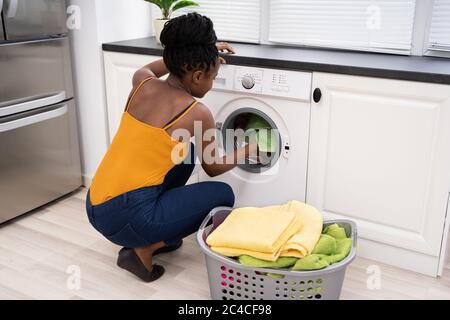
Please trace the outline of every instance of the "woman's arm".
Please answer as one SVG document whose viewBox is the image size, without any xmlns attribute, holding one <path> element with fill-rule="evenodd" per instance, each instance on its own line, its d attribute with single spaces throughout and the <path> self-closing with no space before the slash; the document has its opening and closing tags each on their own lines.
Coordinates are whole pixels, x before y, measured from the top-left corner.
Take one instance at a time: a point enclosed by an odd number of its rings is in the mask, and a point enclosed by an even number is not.
<svg viewBox="0 0 450 320">
<path fill-rule="evenodd" d="M 218 176 L 235 168 L 239 163 L 243 163 L 244 160 L 257 152 L 257 143 L 252 143 L 248 144 L 244 147 L 236 150 L 222 157 L 218 157 L 215 153 L 218 149 L 215 133 L 210 141 L 206 141 L 204 139 L 206 132 L 210 130 L 215 130 L 215 123 L 212 115 L 208 108 L 202 105 L 203 110 L 202 129 L 202 137 L 196 141 L 201 139 L 202 153 L 202 166 L 205 172 L 211 177 Z M 220 42 L 216 45 L 219 52 L 226 53 L 226 52 L 234 54 L 235 52 L 234 48 L 226 42 Z M 210 161 L 206 161 L 205 156 L 210 156 L 216 160 L 212 165 Z M 221 64 L 226 64 L 226 60 L 222 57 L 219 57 Z"/>
<path fill-rule="evenodd" d="M 145 79 L 149 77 L 155 77 L 160 78 L 169 73 L 169 72 L 162 58 L 149 64 L 143 67 L 136 72 L 133 77 L 133 87 L 137 86 Z M 235 50 L 228 43 L 224 42 L 220 42 L 216 45 L 220 53 L 221 52 L 224 53 L 226 52 L 235 54 Z M 225 64 L 226 62 L 224 58 L 220 57 L 221 63 Z"/>
<path fill-rule="evenodd" d="M 169 72 L 162 58 L 158 60 L 153 62 L 143 67 L 136 72 L 133 77 L 133 87 L 135 87 L 139 85 L 143 80 L 149 77 L 155 77 L 159 78 L 169 73 Z"/>
<path fill-rule="evenodd" d="M 244 162 L 250 155 L 256 155 L 258 147 L 255 142 L 248 144 L 244 147 L 227 154 L 221 158 L 215 153 L 218 149 L 215 132 L 216 132 L 214 119 L 209 109 L 201 103 L 199 103 L 196 108 L 200 114 L 200 122 L 196 122 L 202 124 L 201 136 L 196 136 L 196 145 L 202 147 L 198 150 L 202 152 L 200 159 L 202 163 L 202 167 L 207 174 L 211 177 L 214 177 L 220 175 L 233 169 L 239 164 Z M 194 132 L 198 132 L 196 129 Z"/>
</svg>

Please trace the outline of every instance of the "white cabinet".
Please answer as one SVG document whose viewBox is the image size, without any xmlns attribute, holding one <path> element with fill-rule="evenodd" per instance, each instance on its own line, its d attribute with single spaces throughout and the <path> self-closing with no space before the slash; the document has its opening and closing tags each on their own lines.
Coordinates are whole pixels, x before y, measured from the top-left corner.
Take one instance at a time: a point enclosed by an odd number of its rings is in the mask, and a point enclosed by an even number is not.
<svg viewBox="0 0 450 320">
<path fill-rule="evenodd" d="M 322 210 L 326 218 L 350 218 L 357 222 L 360 239 L 360 255 L 431 275 L 437 275 L 441 247 L 443 240 L 450 181 L 450 86 L 424 83 L 321 73 L 313 73 L 313 89 L 320 88 L 323 98 L 317 103 L 312 102 L 310 144 L 307 189 L 307 202 Z"/>
<path fill-rule="evenodd" d="M 104 52 L 105 76 L 108 112 L 108 119 L 110 139 L 113 139 L 120 123 L 121 118 L 125 108 L 127 100 L 132 89 L 132 79 L 135 72 L 140 68 L 154 61 L 162 58 L 158 56 L 154 56 L 108 52 Z"/>
</svg>

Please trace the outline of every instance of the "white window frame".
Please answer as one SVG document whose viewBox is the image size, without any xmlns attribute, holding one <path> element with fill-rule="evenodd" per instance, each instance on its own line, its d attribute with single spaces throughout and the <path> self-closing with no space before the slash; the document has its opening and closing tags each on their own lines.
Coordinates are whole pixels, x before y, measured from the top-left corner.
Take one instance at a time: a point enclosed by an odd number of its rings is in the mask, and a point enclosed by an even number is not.
<svg viewBox="0 0 450 320">
<path fill-rule="evenodd" d="M 411 55 L 422 56 L 426 47 L 426 42 L 428 38 L 430 20 L 432 5 L 433 0 L 416 0 L 416 5 L 413 30 L 412 41 Z"/>
</svg>

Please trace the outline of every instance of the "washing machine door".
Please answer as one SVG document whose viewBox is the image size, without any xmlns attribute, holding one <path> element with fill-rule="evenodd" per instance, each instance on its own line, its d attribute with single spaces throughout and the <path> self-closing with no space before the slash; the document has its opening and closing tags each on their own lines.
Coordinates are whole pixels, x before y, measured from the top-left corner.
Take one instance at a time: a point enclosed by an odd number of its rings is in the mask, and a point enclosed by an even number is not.
<svg viewBox="0 0 450 320">
<path fill-rule="evenodd" d="M 251 97 L 247 98 L 240 97 L 230 101 L 215 112 L 215 118 L 217 129 L 222 134 L 217 137 L 222 153 L 229 152 L 236 147 L 235 142 L 231 135 L 227 134 L 226 130 L 245 129 L 250 121 L 255 120 L 265 128 L 270 128 L 272 137 L 268 152 L 260 152 L 262 159 L 258 162 L 253 159 L 248 159 L 243 163 L 239 164 L 236 168 L 218 177 L 210 178 L 204 172 L 200 172 L 200 181 L 208 181 L 213 180 L 228 183 L 234 190 L 236 197 L 236 206 L 260 206 L 278 204 L 291 200 L 305 201 L 306 157 L 302 150 L 291 150 L 291 139 L 285 119 L 281 115 L 279 111 L 261 99 Z M 307 148 L 307 138 L 303 144 Z M 310 128 L 305 128 L 305 134 Z"/>
<path fill-rule="evenodd" d="M 218 142 L 223 154 L 232 152 L 243 147 L 252 140 L 259 143 L 258 154 L 251 155 L 242 161 L 238 166 L 242 171 L 250 173 L 259 173 L 270 174 L 270 170 L 275 170 L 282 154 L 283 144 L 282 135 L 288 141 L 287 133 L 281 120 L 273 118 L 259 108 L 250 104 L 244 104 L 244 106 L 238 106 L 233 112 L 217 117 L 216 127 L 218 130 Z"/>
</svg>

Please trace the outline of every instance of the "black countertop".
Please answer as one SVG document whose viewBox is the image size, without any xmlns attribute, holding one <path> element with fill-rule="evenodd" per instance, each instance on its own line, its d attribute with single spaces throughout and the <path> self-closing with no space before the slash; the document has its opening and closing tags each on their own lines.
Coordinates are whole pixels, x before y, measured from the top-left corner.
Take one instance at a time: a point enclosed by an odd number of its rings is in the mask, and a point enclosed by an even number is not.
<svg viewBox="0 0 450 320">
<path fill-rule="evenodd" d="M 446 84 L 450 84 L 450 59 L 444 58 L 409 56 L 404 56 L 385 54 L 306 48 L 279 46 L 235 43 L 231 43 L 238 53 L 234 55 L 224 55 L 229 64 L 294 70 L 324 72 L 396 79 Z M 151 37 L 103 44 L 103 51 L 162 56 L 163 48 L 157 44 L 155 38 Z"/>
</svg>

